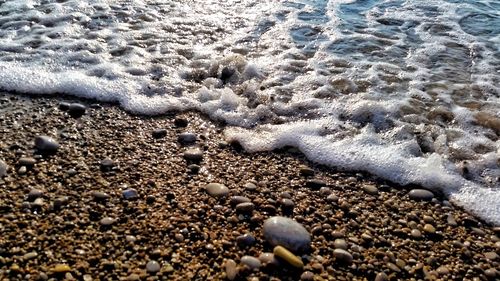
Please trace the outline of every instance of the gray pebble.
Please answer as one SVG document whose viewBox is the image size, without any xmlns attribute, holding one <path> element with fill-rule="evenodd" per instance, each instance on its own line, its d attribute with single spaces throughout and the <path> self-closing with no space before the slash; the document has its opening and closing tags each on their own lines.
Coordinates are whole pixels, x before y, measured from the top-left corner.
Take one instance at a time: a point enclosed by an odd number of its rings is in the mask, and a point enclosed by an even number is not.
<svg viewBox="0 0 500 281">
<path fill-rule="evenodd" d="M 251 256 L 246 255 L 241 258 L 241 263 L 247 266 L 251 269 L 256 269 L 260 268 L 262 264 L 261 263 L 259 259 L 252 256 Z"/>
<path fill-rule="evenodd" d="M 192 144 L 196 142 L 197 141 L 197 137 L 196 134 L 188 132 L 185 132 L 178 135 L 178 142 L 185 145 L 190 144 Z"/>
<path fill-rule="evenodd" d="M 339 201 L 339 197 L 338 196 L 334 194 L 330 194 L 326 199 L 328 202 L 333 203 L 337 203 Z"/>
<path fill-rule="evenodd" d="M 22 157 L 18 160 L 18 164 L 21 166 L 31 167 L 35 165 L 36 164 L 36 160 L 34 158 L 28 157 Z"/>
<path fill-rule="evenodd" d="M 377 187 L 373 185 L 367 184 L 368 185 L 363 185 L 363 190 L 367 193 L 371 195 L 377 195 L 378 193 L 378 189 Z"/>
<path fill-rule="evenodd" d="M 101 160 L 100 164 L 100 168 L 102 172 L 110 171 L 115 166 L 115 162 L 111 159 L 110 158 L 106 158 L 106 159 Z"/>
<path fill-rule="evenodd" d="M 278 265 L 279 263 L 279 262 L 275 257 L 273 253 L 265 252 L 259 255 L 259 260 L 264 264 L 269 264 Z"/>
<path fill-rule="evenodd" d="M 267 241 L 273 246 L 279 245 L 284 247 L 294 252 L 307 250 L 310 246 L 311 241 L 311 237 L 309 233 L 302 225 L 295 221 L 289 218 L 276 216 L 268 219 L 264 222 L 263 229 L 264 236 Z"/>
<path fill-rule="evenodd" d="M 110 195 L 106 193 L 98 191 L 93 191 L 92 193 L 92 197 L 97 201 L 104 201 L 110 198 Z"/>
<path fill-rule="evenodd" d="M 340 249 L 335 249 L 333 253 L 333 254 L 337 260 L 341 261 L 347 264 L 351 264 L 353 260 L 353 256 L 348 252 L 346 250 Z"/>
<path fill-rule="evenodd" d="M 84 104 L 76 103 L 73 103 L 69 104 L 67 111 L 71 117 L 76 118 L 78 118 L 84 115 L 86 111 L 86 106 L 82 105 Z"/>
<path fill-rule="evenodd" d="M 234 205 L 239 205 L 237 204 L 250 202 L 252 201 L 248 198 L 243 196 L 232 196 L 230 199 L 230 203 Z"/>
<path fill-rule="evenodd" d="M 122 195 L 124 199 L 129 200 L 137 199 L 139 196 L 137 190 L 133 188 L 129 188 L 127 189 L 122 191 Z"/>
<path fill-rule="evenodd" d="M 25 261 L 33 259 L 37 257 L 39 255 L 35 252 L 30 252 L 23 255 L 23 260 L 25 260 Z"/>
<path fill-rule="evenodd" d="M 237 243 L 241 246 L 249 246 L 253 245 L 256 241 L 256 240 L 253 235 L 252 235 L 248 233 L 246 234 L 241 235 L 236 238 Z"/>
<path fill-rule="evenodd" d="M 223 197 L 229 194 L 229 190 L 225 185 L 218 183 L 210 183 L 205 186 L 205 190 L 206 190 L 208 194 L 214 197 Z"/>
<path fill-rule="evenodd" d="M 147 272 L 151 273 L 155 273 L 160 271 L 161 267 L 159 263 L 156 261 L 150 261 L 146 264 L 146 268 Z"/>
<path fill-rule="evenodd" d="M 249 182 L 245 184 L 244 187 L 246 190 L 253 191 L 257 190 L 257 186 L 253 183 Z"/>
<path fill-rule="evenodd" d="M 197 162 L 201 161 L 203 158 L 203 152 L 198 148 L 190 148 L 185 151 L 183 157 L 187 160 Z"/>
<path fill-rule="evenodd" d="M 426 201 L 430 201 L 433 199 L 434 195 L 431 191 L 423 189 L 412 189 L 408 194 L 411 199 L 416 200 Z"/>
<path fill-rule="evenodd" d="M 35 147 L 38 150 L 42 153 L 46 153 L 49 154 L 57 152 L 60 146 L 55 140 L 47 136 L 37 136 L 34 141 Z"/>
<path fill-rule="evenodd" d="M 343 239 L 336 239 L 334 242 L 334 246 L 336 249 L 340 249 L 347 250 L 348 246 L 346 241 Z"/>
<path fill-rule="evenodd" d="M 2 160 L 0 160 L 0 178 L 6 176 L 7 174 L 8 168 L 9 168 L 7 164 Z"/>
<path fill-rule="evenodd" d="M 100 224 L 103 226 L 109 226 L 115 223 L 115 219 L 109 217 L 105 217 L 100 220 Z"/>
<path fill-rule="evenodd" d="M 324 180 L 318 179 L 311 179 L 306 182 L 306 186 L 313 189 L 319 189 L 324 186 L 326 186 L 326 182 Z"/>
<path fill-rule="evenodd" d="M 300 279 L 301 280 L 306 281 L 310 281 L 314 280 L 314 273 L 313 273 L 310 271 L 305 271 L 301 274 Z"/>
<path fill-rule="evenodd" d="M 31 189 L 27 196 L 27 200 L 29 201 L 33 201 L 43 196 L 43 191 L 38 189 L 32 188 L 34 189 Z"/>
</svg>

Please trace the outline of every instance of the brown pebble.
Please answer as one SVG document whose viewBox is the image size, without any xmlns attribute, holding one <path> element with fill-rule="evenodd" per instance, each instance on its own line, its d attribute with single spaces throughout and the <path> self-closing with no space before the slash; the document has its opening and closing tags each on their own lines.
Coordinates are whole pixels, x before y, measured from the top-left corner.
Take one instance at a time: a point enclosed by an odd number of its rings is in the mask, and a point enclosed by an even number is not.
<svg viewBox="0 0 500 281">
<path fill-rule="evenodd" d="M 375 280 L 376 281 L 385 281 L 389 280 L 388 276 L 383 272 L 381 272 L 377 274 Z"/>
<path fill-rule="evenodd" d="M 234 280 L 236 277 L 238 273 L 237 265 L 235 261 L 231 259 L 228 259 L 225 264 L 225 268 L 226 276 L 228 280 Z"/>
</svg>

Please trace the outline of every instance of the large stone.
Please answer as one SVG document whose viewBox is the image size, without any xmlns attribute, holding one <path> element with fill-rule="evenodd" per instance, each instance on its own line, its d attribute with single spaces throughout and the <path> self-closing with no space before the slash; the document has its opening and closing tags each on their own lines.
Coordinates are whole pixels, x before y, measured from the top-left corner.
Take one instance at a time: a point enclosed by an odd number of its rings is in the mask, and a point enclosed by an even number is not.
<svg viewBox="0 0 500 281">
<path fill-rule="evenodd" d="M 53 139 L 47 136 L 37 136 L 34 141 L 35 147 L 38 150 L 42 153 L 50 154 L 54 153 L 58 150 L 60 145 Z"/>
<path fill-rule="evenodd" d="M 229 190 L 225 185 L 218 183 L 210 183 L 205 186 L 205 190 L 206 190 L 208 194 L 214 197 L 223 197 L 228 195 L 229 194 Z"/>
<path fill-rule="evenodd" d="M 430 201 L 433 199 L 434 195 L 431 191 L 423 189 L 412 189 L 408 194 L 411 199 L 416 200 L 426 201 Z"/>
<path fill-rule="evenodd" d="M 309 249 L 311 241 L 311 237 L 309 233 L 302 225 L 295 221 L 289 218 L 277 216 L 268 219 L 264 222 L 263 229 L 263 233 L 266 240 L 273 246 L 279 245 L 284 247 L 294 252 L 305 251 Z"/>
</svg>

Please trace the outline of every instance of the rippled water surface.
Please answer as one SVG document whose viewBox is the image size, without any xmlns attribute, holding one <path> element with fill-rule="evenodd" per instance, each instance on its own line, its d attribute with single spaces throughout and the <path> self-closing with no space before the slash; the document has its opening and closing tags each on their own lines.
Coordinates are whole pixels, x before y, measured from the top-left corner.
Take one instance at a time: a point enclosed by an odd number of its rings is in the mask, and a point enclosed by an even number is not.
<svg viewBox="0 0 500 281">
<path fill-rule="evenodd" d="M 385 0 L 333 1 L 167 1 L 112 1 L 108 0 L 64 1 L 0 1 L 0 89 L 35 94 L 66 94 L 118 102 L 126 110 L 147 114 L 161 114 L 173 109 L 196 109 L 227 123 L 226 136 L 238 140 L 249 151 L 270 150 L 285 146 L 297 146 L 313 161 L 348 170 L 363 170 L 402 184 L 419 184 L 445 193 L 452 200 L 491 222 L 500 223 L 500 89 L 500 2 L 496 0 L 460 1 L 430 0 L 397 1 Z"/>
</svg>

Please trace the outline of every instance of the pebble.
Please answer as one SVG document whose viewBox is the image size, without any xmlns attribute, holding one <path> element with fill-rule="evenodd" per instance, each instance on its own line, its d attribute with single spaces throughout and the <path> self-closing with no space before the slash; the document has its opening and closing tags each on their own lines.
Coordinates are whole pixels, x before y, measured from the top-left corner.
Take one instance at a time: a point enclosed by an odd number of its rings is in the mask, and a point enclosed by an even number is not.
<svg viewBox="0 0 500 281">
<path fill-rule="evenodd" d="M 314 273 L 313 273 L 310 271 L 305 271 L 301 274 L 300 279 L 300 280 L 309 281 L 315 280 L 314 279 Z"/>
<path fill-rule="evenodd" d="M 37 257 L 39 255 L 35 252 L 30 252 L 23 255 L 23 260 L 30 260 Z"/>
<path fill-rule="evenodd" d="M 235 261 L 231 259 L 230 259 L 225 262 L 225 266 L 226 278 L 229 280 L 234 280 L 236 277 L 238 273 L 237 265 Z"/>
<path fill-rule="evenodd" d="M 133 188 L 129 188 L 127 189 L 122 191 L 122 195 L 124 199 L 129 200 L 137 199 L 139 196 L 137 190 Z"/>
<path fill-rule="evenodd" d="M 347 264 L 351 264 L 353 260 L 353 256 L 348 252 L 346 250 L 340 249 L 335 249 L 333 253 L 333 254 L 337 260 L 341 261 Z"/>
<path fill-rule="evenodd" d="M 264 264 L 271 264 L 278 265 L 279 262 L 278 261 L 275 257 L 273 253 L 264 252 L 259 255 L 259 260 Z"/>
<path fill-rule="evenodd" d="M 451 226 L 456 226 L 458 225 L 453 215 L 452 214 L 448 214 L 447 217 L 447 224 Z"/>
<path fill-rule="evenodd" d="M 18 160 L 18 164 L 21 166 L 31 167 L 35 165 L 36 164 L 36 160 L 34 158 L 28 157 L 22 157 Z"/>
<path fill-rule="evenodd" d="M 60 102 L 58 106 L 59 109 L 63 111 L 67 111 L 69 108 L 70 104 L 66 102 Z"/>
<path fill-rule="evenodd" d="M 297 268 L 301 268 L 305 267 L 301 259 L 285 248 L 281 246 L 275 246 L 273 250 L 273 254 L 276 256 L 281 258 L 289 264 Z"/>
<path fill-rule="evenodd" d="M 97 191 L 93 191 L 92 194 L 94 200 L 99 201 L 104 201 L 110 198 L 110 195 L 104 192 Z"/>
<path fill-rule="evenodd" d="M 489 260 L 493 260 L 492 261 L 497 259 L 498 257 L 498 255 L 494 252 L 488 252 L 484 254 L 485 258 Z"/>
<path fill-rule="evenodd" d="M 377 195 L 378 193 L 378 188 L 376 186 L 372 185 L 365 185 L 364 184 L 363 189 L 367 194 L 373 195 Z"/>
<path fill-rule="evenodd" d="M 428 233 L 432 234 L 436 232 L 436 230 L 434 226 L 430 224 L 425 224 L 423 228 L 424 231 Z"/>
<path fill-rule="evenodd" d="M 255 191 L 257 188 L 257 186 L 253 183 L 249 182 L 245 184 L 244 187 L 247 190 L 251 191 Z"/>
<path fill-rule="evenodd" d="M 319 189 L 324 186 L 326 186 L 326 182 L 324 180 L 318 179 L 311 179 L 306 181 L 306 186 L 313 189 Z"/>
<path fill-rule="evenodd" d="M 294 202 L 291 200 L 287 198 L 284 198 L 280 200 L 281 208 L 286 212 L 292 212 L 295 206 Z"/>
<path fill-rule="evenodd" d="M 229 194 L 229 190 L 225 185 L 218 183 L 210 183 L 205 186 L 205 191 L 206 189 L 207 193 L 213 197 L 223 197 L 228 195 Z"/>
<path fill-rule="evenodd" d="M 450 273 L 449 269 L 445 266 L 439 266 L 441 267 L 437 268 L 436 272 L 440 275 L 446 275 Z"/>
<path fill-rule="evenodd" d="M 153 130 L 152 135 L 153 138 L 157 139 L 164 138 L 167 134 L 167 130 L 165 129 L 160 128 L 158 129 Z"/>
<path fill-rule="evenodd" d="M 106 171 L 110 171 L 115 165 L 114 161 L 111 159 L 107 158 L 100 161 L 100 167 L 101 171 L 106 172 Z"/>
<path fill-rule="evenodd" d="M 2 160 L 0 160 L 0 178 L 6 176 L 7 174 L 8 169 L 8 165 Z"/>
<path fill-rule="evenodd" d="M 339 201 L 339 197 L 335 194 L 330 194 L 326 199 L 328 202 L 333 203 L 337 203 Z"/>
<path fill-rule="evenodd" d="M 236 211 L 242 213 L 250 213 L 254 211 L 255 205 L 253 203 L 249 202 L 243 202 L 245 203 L 241 203 L 237 205 L 236 206 Z"/>
<path fill-rule="evenodd" d="M 86 106 L 82 105 L 84 104 L 76 103 L 70 103 L 67 110 L 70 116 L 74 118 L 78 118 L 84 115 L 86 111 Z"/>
<path fill-rule="evenodd" d="M 156 261 L 150 261 L 146 264 L 146 268 L 147 272 L 151 273 L 155 273 L 160 271 L 161 267 L 159 263 Z"/>
<path fill-rule="evenodd" d="M 27 200 L 29 201 L 33 201 L 43 196 L 43 191 L 38 189 L 32 188 L 34 189 L 31 189 L 27 196 Z"/>
<path fill-rule="evenodd" d="M 281 245 L 288 249 L 295 252 L 300 251 L 307 250 L 310 246 L 311 241 L 311 237 L 308 231 L 299 223 L 289 218 L 277 216 L 268 219 L 264 222 L 263 229 L 264 236 L 267 241 L 273 246 Z"/>
<path fill-rule="evenodd" d="M 410 233 L 412 237 L 417 238 L 421 238 L 422 236 L 422 235 L 421 231 L 417 229 L 415 229 L 411 230 L 411 233 Z"/>
<path fill-rule="evenodd" d="M 27 173 L 27 169 L 26 166 L 22 166 L 18 169 L 17 173 L 18 171 L 18 174 L 22 175 Z"/>
<path fill-rule="evenodd" d="M 47 136 L 36 136 L 34 141 L 35 147 L 38 150 L 42 153 L 46 153 L 49 154 L 57 152 L 60 146 L 55 140 Z"/>
<path fill-rule="evenodd" d="M 336 249 L 340 249 L 347 250 L 348 246 L 346 241 L 343 239 L 336 239 L 334 242 L 334 246 Z"/>
<path fill-rule="evenodd" d="M 252 235 L 248 233 L 246 234 L 241 235 L 236 238 L 237 243 L 241 246 L 249 246 L 253 245 L 256 241 L 255 237 Z"/>
<path fill-rule="evenodd" d="M 187 127 L 188 123 L 188 120 L 184 118 L 179 118 L 181 117 L 174 119 L 174 124 L 175 126 L 180 128 L 183 127 Z"/>
<path fill-rule="evenodd" d="M 423 189 L 412 189 L 408 194 L 411 199 L 416 200 L 426 201 L 430 201 L 434 198 L 434 194 L 431 191 Z"/>
<path fill-rule="evenodd" d="M 251 269 L 257 269 L 261 267 L 261 262 L 259 259 L 252 256 L 251 256 L 246 255 L 241 258 L 241 263 L 247 266 Z"/>
<path fill-rule="evenodd" d="M 377 274 L 375 280 L 376 281 L 388 281 L 389 279 L 387 275 L 383 272 L 381 272 Z"/>
<path fill-rule="evenodd" d="M 493 269 L 495 268 L 491 268 L 484 271 L 485 274 L 488 278 L 493 279 L 498 275 L 497 270 Z"/>
<path fill-rule="evenodd" d="M 187 132 L 185 132 L 178 135 L 178 142 L 185 145 L 190 144 L 192 144 L 196 142 L 197 140 L 197 135 L 193 133 Z"/>
<path fill-rule="evenodd" d="M 314 170 L 309 167 L 305 166 L 301 166 L 299 169 L 300 174 L 304 176 L 313 176 L 315 172 L 314 171 Z"/>
<path fill-rule="evenodd" d="M 189 148 L 191 149 L 187 149 L 184 153 L 184 158 L 187 160 L 197 162 L 201 161 L 203 158 L 203 152 L 198 148 Z"/>
<path fill-rule="evenodd" d="M 109 226 L 115 223 L 115 219 L 109 217 L 105 217 L 100 220 L 100 224 L 103 226 Z"/>
<path fill-rule="evenodd" d="M 234 205 L 239 205 L 237 204 L 250 202 L 252 201 L 248 198 L 243 196 L 232 196 L 230 199 L 230 203 Z"/>
<path fill-rule="evenodd" d="M 69 265 L 65 264 L 57 264 L 51 271 L 55 273 L 63 273 L 71 271 L 71 269 Z"/>
</svg>

